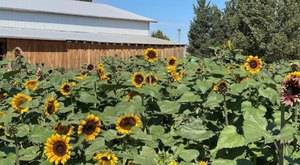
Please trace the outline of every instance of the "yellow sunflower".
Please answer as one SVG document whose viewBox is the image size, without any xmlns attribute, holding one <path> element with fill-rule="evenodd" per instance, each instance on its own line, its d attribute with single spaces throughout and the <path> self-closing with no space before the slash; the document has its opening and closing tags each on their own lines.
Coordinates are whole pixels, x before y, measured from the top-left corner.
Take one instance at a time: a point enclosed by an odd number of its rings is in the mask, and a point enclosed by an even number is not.
<svg viewBox="0 0 300 165">
<path fill-rule="evenodd" d="M 262 60 L 256 56 L 254 58 L 251 54 L 246 60 L 245 65 L 244 63 L 244 67 L 251 73 L 254 74 L 259 72 L 262 67 Z"/>
<path fill-rule="evenodd" d="M 86 76 L 87 78 L 87 73 L 85 72 L 81 72 L 80 75 L 75 77 L 76 79 L 81 80 L 83 80 Z"/>
<path fill-rule="evenodd" d="M 200 165 L 207 165 L 207 163 L 203 161 L 201 161 L 197 164 Z"/>
<path fill-rule="evenodd" d="M 63 83 L 60 88 L 61 95 L 62 94 L 66 96 L 71 94 L 72 85 L 68 83 Z"/>
<path fill-rule="evenodd" d="M 58 123 L 54 126 L 55 133 L 61 135 L 65 135 L 70 136 L 73 130 L 73 126 L 67 125 L 62 125 L 62 123 L 60 122 Z"/>
<path fill-rule="evenodd" d="M 158 60 L 158 54 L 157 50 L 156 50 L 152 48 L 148 48 L 145 52 L 144 58 L 150 62 L 154 62 Z"/>
<path fill-rule="evenodd" d="M 232 73 L 232 69 L 234 68 L 231 67 L 227 67 L 227 71 L 229 74 Z"/>
<path fill-rule="evenodd" d="M 174 70 L 174 71 L 171 72 L 171 75 L 174 81 L 179 82 L 177 81 L 181 80 L 181 78 L 182 78 L 180 74 Z"/>
<path fill-rule="evenodd" d="M 22 114 L 28 111 L 30 109 L 27 107 L 23 107 L 22 104 L 28 102 L 32 100 L 33 99 L 29 96 L 22 94 L 18 94 L 14 96 L 11 102 L 12 107 L 19 113 Z"/>
<path fill-rule="evenodd" d="M 99 165 L 117 165 L 118 163 L 118 158 L 114 153 L 108 152 L 100 152 L 102 153 L 98 153 L 96 156 L 95 155 L 93 159 L 98 162 Z"/>
<path fill-rule="evenodd" d="M 178 163 L 174 160 L 173 160 L 169 163 L 167 164 L 169 165 L 178 165 Z"/>
<path fill-rule="evenodd" d="M 219 81 L 215 86 L 214 84 L 213 89 L 215 92 L 223 94 L 227 92 L 229 86 L 227 82 L 223 80 Z"/>
<path fill-rule="evenodd" d="M 47 140 L 44 147 L 44 151 L 47 157 L 48 161 L 53 162 L 55 162 L 56 165 L 60 163 L 64 164 L 66 163 L 69 158 L 70 160 L 71 150 L 70 152 L 71 147 L 69 143 L 70 139 L 70 137 L 66 136 L 62 136 L 58 134 L 54 134 L 56 135 L 53 135 L 49 138 Z"/>
<path fill-rule="evenodd" d="M 29 80 L 25 82 L 24 85 L 26 88 L 29 88 L 33 90 L 36 90 L 39 85 L 39 82 L 36 80 Z"/>
<path fill-rule="evenodd" d="M 148 73 L 145 78 L 145 83 L 149 85 L 153 85 L 153 86 L 157 85 L 158 78 L 157 77 L 157 76 L 151 73 Z"/>
<path fill-rule="evenodd" d="M 138 127 L 142 126 L 141 125 L 141 120 L 139 116 L 132 114 L 127 114 L 129 115 L 124 115 L 120 116 L 116 123 L 116 127 L 117 131 L 118 131 L 123 134 L 129 134 L 131 133 L 131 129 L 133 126 Z"/>
<path fill-rule="evenodd" d="M 171 57 L 167 62 L 167 66 L 168 72 L 171 72 L 176 69 L 177 65 L 178 65 L 178 61 L 176 57 L 175 56 L 171 56 Z"/>
<path fill-rule="evenodd" d="M 91 114 L 87 116 L 86 120 L 82 120 L 80 126 L 78 128 L 78 135 L 84 134 L 83 133 L 87 135 L 86 139 L 84 140 L 87 142 L 95 139 L 95 138 L 100 132 L 101 123 L 100 118 L 92 114 Z"/>
<path fill-rule="evenodd" d="M 131 79 L 132 84 L 136 87 L 138 88 L 142 87 L 142 86 L 145 82 L 145 78 L 143 74 L 144 73 L 138 72 L 134 73 L 134 74 Z"/>
<path fill-rule="evenodd" d="M 103 79 L 107 80 L 110 80 L 110 78 L 108 77 L 102 64 L 98 64 L 97 71 L 98 75 L 101 80 L 105 80 Z"/>
<path fill-rule="evenodd" d="M 45 115 L 48 116 L 49 116 L 57 112 L 58 110 L 59 105 L 58 101 L 53 98 L 54 97 L 50 97 L 46 100 L 45 105 Z"/>
</svg>

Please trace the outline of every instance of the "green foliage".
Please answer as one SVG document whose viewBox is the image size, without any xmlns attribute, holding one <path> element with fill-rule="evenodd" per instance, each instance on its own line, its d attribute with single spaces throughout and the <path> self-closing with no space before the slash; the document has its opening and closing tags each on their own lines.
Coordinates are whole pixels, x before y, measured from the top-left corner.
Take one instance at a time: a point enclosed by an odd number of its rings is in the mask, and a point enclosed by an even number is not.
<svg viewBox="0 0 300 165">
<path fill-rule="evenodd" d="M 53 68 L 41 67 L 43 74 L 39 79 L 34 72 L 37 66 L 26 64 L 26 69 L 15 71 L 9 71 L 4 67 L 0 69 L 0 140 L 0 155 L 1 163 L 14 164 L 17 159 L 23 164 L 51 164 L 47 159 L 44 148 L 46 140 L 56 132 L 59 124 L 72 127 L 73 130 L 70 135 L 71 157 L 66 163 L 71 164 L 95 164 L 94 156 L 101 152 L 111 152 L 117 155 L 119 164 L 135 164 L 164 165 L 177 162 L 185 165 L 198 164 L 201 160 L 213 164 L 267 164 L 276 164 L 278 160 L 278 142 L 283 140 L 285 148 L 284 156 L 286 162 L 291 164 L 299 162 L 300 156 L 298 142 L 300 138 L 296 113 L 299 105 L 289 108 L 285 107 L 285 126 L 281 129 L 280 96 L 283 77 L 291 71 L 287 61 L 272 64 L 274 68 L 264 64 L 259 72 L 251 75 L 243 66 L 247 56 L 241 54 L 240 50 L 220 47 L 211 47 L 217 52 L 217 57 L 205 58 L 189 57 L 179 60 L 176 72 L 184 72 L 177 82 L 167 70 L 166 61 L 160 59 L 152 64 L 139 57 L 133 58 L 126 63 L 116 58 L 104 58 L 102 62 L 104 70 L 109 78 L 104 79 L 99 78 L 98 70 L 89 71 L 84 67 L 79 70 L 61 70 Z M 78 135 L 78 131 L 82 122 L 90 114 L 98 116 L 101 122 L 101 132 L 96 135 L 94 140 L 86 142 L 87 134 Z M 117 127 L 120 115 L 136 114 L 141 120 L 141 124 L 136 126 L 130 126 L 130 132 L 126 134 L 120 133 Z M 141 88 L 135 87 L 131 81 L 131 76 L 140 71 L 145 75 L 150 72 L 158 76 L 158 80 L 156 85 L 143 84 Z M 29 107 L 28 111 L 22 114 L 18 113 L 12 106 L 12 99 L 19 93 L 25 94 L 33 99 L 29 103 L 21 103 L 21 107 Z M 50 97 L 55 98 L 60 105 L 57 112 L 48 116 L 45 114 L 46 100 Z M 25 81 L 37 78 L 39 85 L 36 90 L 29 89 L 24 86 Z M 65 82 L 72 84 L 71 94 L 66 96 L 61 93 L 61 85 Z M 227 83 L 225 92 L 219 92 L 215 87 L 221 80 Z M 132 123 L 133 117 L 122 123 Z M 79 77 L 82 72 L 88 73 L 83 77 Z M 114 71 L 116 67 L 120 70 L 119 74 Z M 53 70 L 53 74 L 48 74 L 49 69 Z M 201 67 L 202 72 L 196 72 Z"/>
<path fill-rule="evenodd" d="M 169 37 L 166 36 L 161 30 L 157 30 L 157 31 L 151 33 L 151 37 L 153 37 L 166 40 L 170 40 Z"/>
</svg>

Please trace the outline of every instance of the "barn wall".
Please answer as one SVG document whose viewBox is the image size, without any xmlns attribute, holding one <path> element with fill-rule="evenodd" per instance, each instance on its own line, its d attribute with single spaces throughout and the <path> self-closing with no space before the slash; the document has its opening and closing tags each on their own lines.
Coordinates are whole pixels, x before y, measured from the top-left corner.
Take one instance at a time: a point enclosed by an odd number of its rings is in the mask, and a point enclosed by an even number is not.
<svg viewBox="0 0 300 165">
<path fill-rule="evenodd" d="M 57 31 L 78 32 L 102 33 L 121 34 L 136 35 L 149 36 L 149 22 L 110 19 L 100 18 L 84 17 L 67 15 L 63 15 L 48 13 L 38 13 L 22 11 L 16 11 L 6 10 L 0 9 L 0 27 L 6 27 L 21 28 L 43 30 L 53 30 Z"/>
<path fill-rule="evenodd" d="M 34 64 L 39 63 L 39 64 L 43 63 L 47 66 L 58 67 L 72 68 L 76 69 L 80 68 L 84 64 L 95 64 L 101 60 L 101 58 L 118 56 L 124 60 L 128 60 L 132 56 L 138 55 L 142 55 L 147 48 L 152 47 L 157 49 L 162 58 L 166 58 L 169 56 L 173 55 L 179 58 L 184 57 L 185 46 L 175 46 L 169 45 L 165 46 L 147 45 L 128 45 L 130 44 L 123 45 L 117 44 L 91 43 L 75 42 L 53 41 L 32 40 L 16 39 L 7 39 L 7 45 L 8 57 L 13 58 L 13 49 L 16 47 L 20 47 L 23 51 L 28 60 L 28 62 Z"/>
</svg>

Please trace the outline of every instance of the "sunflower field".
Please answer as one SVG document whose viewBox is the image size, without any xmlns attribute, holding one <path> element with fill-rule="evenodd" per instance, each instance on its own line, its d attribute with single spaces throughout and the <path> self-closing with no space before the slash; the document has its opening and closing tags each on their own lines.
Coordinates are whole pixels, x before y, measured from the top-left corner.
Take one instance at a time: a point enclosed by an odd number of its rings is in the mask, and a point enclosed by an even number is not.
<svg viewBox="0 0 300 165">
<path fill-rule="evenodd" d="M 220 165 L 293 164 L 300 164 L 298 111 L 300 96 L 300 72 L 298 72 L 298 64 L 285 61 L 267 64 L 256 55 L 244 56 L 239 49 L 234 49 L 230 46 L 216 47 L 214 57 L 202 59 L 190 56 L 180 59 L 170 55 L 167 59 L 162 58 L 155 49 L 149 48 L 144 55 L 138 55 L 127 61 L 123 61 L 117 58 L 105 58 L 96 65 L 86 64 L 79 70 L 72 70 L 27 64 L 24 59 L 18 56 L 15 61 L 4 60 L 0 62 L 0 164 L 49 165 L 53 164 L 118 165 L 205 165 L 209 164 Z M 8 64 L 13 65 L 12 69 L 7 69 Z"/>
</svg>

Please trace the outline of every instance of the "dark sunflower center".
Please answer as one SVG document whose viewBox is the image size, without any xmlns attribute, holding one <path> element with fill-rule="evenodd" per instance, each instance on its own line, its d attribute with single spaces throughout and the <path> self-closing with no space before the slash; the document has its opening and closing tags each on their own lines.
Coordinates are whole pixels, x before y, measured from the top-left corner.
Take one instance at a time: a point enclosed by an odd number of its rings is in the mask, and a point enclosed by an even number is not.
<svg viewBox="0 0 300 165">
<path fill-rule="evenodd" d="M 53 113 L 55 110 L 54 102 L 53 101 L 49 101 L 47 107 L 47 111 L 49 114 L 53 114 Z"/>
<path fill-rule="evenodd" d="M 54 154 L 58 156 L 62 156 L 66 154 L 67 148 L 66 144 L 64 144 L 66 143 L 62 141 L 58 141 L 56 142 L 55 142 L 53 146 L 53 150 Z"/>
<path fill-rule="evenodd" d="M 172 58 L 169 62 L 169 65 L 174 65 L 175 64 L 175 60 L 173 59 Z"/>
<path fill-rule="evenodd" d="M 86 125 L 84 127 L 83 132 L 88 135 L 92 134 L 95 130 L 96 128 L 96 123 L 92 122 L 93 121 L 88 121 Z"/>
<path fill-rule="evenodd" d="M 134 118 L 130 117 L 128 117 L 124 118 L 120 123 L 120 125 L 123 129 L 127 130 L 131 130 L 132 127 L 136 125 L 136 120 Z"/>
<path fill-rule="evenodd" d="M 259 65 L 258 64 L 256 61 L 251 61 L 250 63 L 250 67 L 254 69 L 255 68 Z"/>
<path fill-rule="evenodd" d="M 293 85 L 288 87 L 287 88 L 286 92 L 288 96 L 292 96 L 300 94 L 300 88 Z"/>
<path fill-rule="evenodd" d="M 154 76 L 150 75 L 152 76 L 148 76 L 146 80 L 148 84 L 149 82 L 150 84 L 150 80 L 151 78 L 151 83 L 156 83 L 157 81 Z"/>
<path fill-rule="evenodd" d="M 155 52 L 152 51 L 148 53 L 148 57 L 151 58 L 155 58 L 156 56 Z"/>
<path fill-rule="evenodd" d="M 92 70 L 94 69 L 94 65 L 90 64 L 89 66 L 88 64 L 87 70 L 91 71 Z"/>
<path fill-rule="evenodd" d="M 134 80 L 135 80 L 136 83 L 139 84 L 143 83 L 144 79 L 145 78 L 141 75 L 136 75 Z"/>
<path fill-rule="evenodd" d="M 109 161 L 111 159 L 109 159 L 105 156 L 100 159 L 103 161 Z"/>
<path fill-rule="evenodd" d="M 65 85 L 63 88 L 64 92 L 68 92 L 67 93 L 71 91 L 69 90 L 71 90 L 69 85 Z"/>
<path fill-rule="evenodd" d="M 219 84 L 219 88 L 222 92 L 223 91 L 227 89 L 227 84 L 224 82 L 223 82 Z"/>
<path fill-rule="evenodd" d="M 31 86 L 35 86 L 37 84 L 34 82 L 29 82 L 28 85 Z"/>
</svg>

